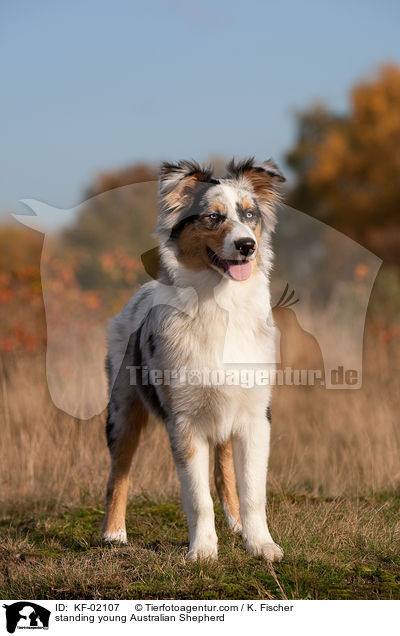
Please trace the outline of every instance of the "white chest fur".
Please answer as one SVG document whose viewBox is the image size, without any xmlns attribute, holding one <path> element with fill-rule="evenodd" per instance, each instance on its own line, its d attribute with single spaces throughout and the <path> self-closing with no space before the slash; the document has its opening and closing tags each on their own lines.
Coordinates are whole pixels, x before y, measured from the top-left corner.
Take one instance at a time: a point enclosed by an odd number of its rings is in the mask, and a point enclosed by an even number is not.
<svg viewBox="0 0 400 636">
<path fill-rule="evenodd" d="M 165 368 L 180 370 L 185 369 L 192 374 L 197 374 L 197 381 L 177 385 L 170 395 L 174 411 L 189 417 L 211 438 L 217 441 L 227 439 L 234 430 L 236 425 L 240 425 L 255 409 L 265 413 L 265 405 L 269 402 L 270 391 L 268 387 L 251 387 L 226 383 L 227 370 L 256 369 L 263 365 L 273 364 L 275 359 L 274 336 L 275 330 L 270 309 L 269 289 L 262 273 L 245 283 L 225 281 L 214 289 L 214 294 L 205 298 L 199 294 L 198 312 L 191 318 L 187 313 L 175 312 L 167 321 L 163 332 Z M 221 370 L 225 373 L 222 383 L 215 385 L 209 372 L 213 372 Z"/>
<path fill-rule="evenodd" d="M 209 294 L 205 294 L 203 289 L 197 288 L 198 302 L 196 314 L 176 312 L 169 321 L 165 333 L 169 343 L 168 351 L 176 363 L 180 363 L 177 357 L 181 356 L 181 366 L 194 365 L 193 368 L 220 368 L 228 364 L 273 364 L 275 360 L 275 331 L 270 306 L 269 284 L 260 270 L 248 281 L 241 283 L 224 279 Z"/>
</svg>

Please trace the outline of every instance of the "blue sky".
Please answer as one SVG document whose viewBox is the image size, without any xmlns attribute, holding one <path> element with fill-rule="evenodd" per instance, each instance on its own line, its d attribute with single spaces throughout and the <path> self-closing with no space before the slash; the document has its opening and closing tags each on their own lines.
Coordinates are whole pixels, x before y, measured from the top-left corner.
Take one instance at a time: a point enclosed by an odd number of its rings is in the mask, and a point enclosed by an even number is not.
<svg viewBox="0 0 400 636">
<path fill-rule="evenodd" d="M 0 70 L 2 81 L 0 128 L 0 211 L 27 212 L 18 201 L 23 198 L 36 198 L 58 207 L 72 207 L 82 200 L 84 188 L 98 171 L 118 168 L 138 160 L 160 161 L 191 157 L 201 160 L 213 155 L 254 155 L 261 160 L 271 156 L 283 165 L 283 155 L 295 139 L 294 112 L 319 99 L 340 111 L 346 110 L 348 90 L 356 81 L 371 74 L 384 61 L 400 62 L 399 30 L 400 6 L 397 0 L 365 1 L 298 0 L 230 2 L 179 0 L 152 0 L 148 2 L 87 0 L 64 2 L 45 0 L 2 0 L 0 7 Z M 49 225 L 56 225 L 57 219 L 49 219 Z"/>
</svg>

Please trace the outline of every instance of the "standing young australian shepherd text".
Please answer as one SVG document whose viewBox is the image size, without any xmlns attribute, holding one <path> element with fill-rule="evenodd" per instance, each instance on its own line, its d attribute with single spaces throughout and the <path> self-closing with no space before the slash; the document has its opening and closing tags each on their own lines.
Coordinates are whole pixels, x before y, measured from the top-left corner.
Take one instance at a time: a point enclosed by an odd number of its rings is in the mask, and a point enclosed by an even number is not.
<svg viewBox="0 0 400 636">
<path fill-rule="evenodd" d="M 258 163 L 250 159 L 238 163 L 231 160 L 224 178 L 215 178 L 210 169 L 189 161 L 162 164 L 160 179 L 160 213 L 155 233 L 160 243 L 160 272 L 157 280 L 145 284 L 111 322 L 109 330 L 107 366 L 110 390 L 107 424 L 107 438 L 111 456 L 111 471 L 108 483 L 103 537 L 105 541 L 126 542 L 125 517 L 130 465 L 149 412 L 164 420 L 180 481 L 183 507 L 187 517 L 190 539 L 188 558 L 217 558 L 217 539 L 209 480 L 209 447 L 215 447 L 215 482 L 228 525 L 234 531 L 241 531 L 246 549 L 270 561 L 281 560 L 283 552 L 270 535 L 266 518 L 266 483 L 269 448 L 271 386 L 248 387 L 232 382 L 192 382 L 177 380 L 177 371 L 187 370 L 198 373 L 236 368 L 271 366 L 275 359 L 275 335 L 270 303 L 269 276 L 272 264 L 270 237 L 275 223 L 274 208 L 279 198 L 279 186 L 285 179 L 272 161 Z M 148 382 L 152 370 L 165 381 Z"/>
</svg>

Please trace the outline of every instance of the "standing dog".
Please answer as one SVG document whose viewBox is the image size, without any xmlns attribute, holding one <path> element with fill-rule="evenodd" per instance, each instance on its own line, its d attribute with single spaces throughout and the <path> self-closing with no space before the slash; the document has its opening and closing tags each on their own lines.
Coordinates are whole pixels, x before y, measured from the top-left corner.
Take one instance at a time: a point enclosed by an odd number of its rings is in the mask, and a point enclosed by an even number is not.
<svg viewBox="0 0 400 636">
<path fill-rule="evenodd" d="M 217 540 L 209 481 L 209 446 L 215 446 L 215 481 L 228 524 L 232 530 L 241 530 L 247 551 L 271 561 L 281 560 L 283 552 L 270 535 L 266 519 L 266 484 L 270 429 L 271 386 L 247 388 L 227 383 L 147 382 L 140 373 L 133 383 L 130 370 L 149 369 L 165 374 L 184 369 L 199 372 L 226 369 L 225 358 L 260 364 L 275 361 L 274 327 L 270 306 L 269 275 L 272 264 L 270 237 L 275 224 L 274 207 L 279 197 L 279 185 L 285 179 L 272 161 L 259 164 L 250 159 L 238 163 L 230 161 L 225 178 L 215 179 L 210 169 L 188 161 L 163 164 L 160 177 L 161 208 L 155 234 L 160 242 L 161 271 L 158 280 L 146 283 L 112 321 L 109 328 L 107 365 L 110 387 L 110 398 L 106 431 L 111 458 L 111 470 L 107 490 L 103 540 L 126 542 L 125 517 L 130 465 L 149 412 L 165 421 L 181 486 L 182 501 L 188 524 L 190 539 L 188 558 L 217 558 Z M 179 290 L 180 306 L 166 300 L 165 290 Z"/>
</svg>

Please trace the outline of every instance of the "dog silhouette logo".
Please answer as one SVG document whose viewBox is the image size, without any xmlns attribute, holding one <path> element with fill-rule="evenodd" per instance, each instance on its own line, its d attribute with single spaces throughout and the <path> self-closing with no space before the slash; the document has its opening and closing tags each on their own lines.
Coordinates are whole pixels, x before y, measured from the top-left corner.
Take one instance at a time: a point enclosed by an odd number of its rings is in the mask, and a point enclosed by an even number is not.
<svg viewBox="0 0 400 636">
<path fill-rule="evenodd" d="M 286 370 L 318 372 L 325 389 L 359 389 L 362 385 L 363 347 L 366 315 L 371 291 L 382 260 L 349 237 L 299 210 L 280 204 L 273 248 L 275 264 L 273 298 L 281 296 L 283 284 L 288 281 L 284 294 L 272 309 L 273 321 L 277 328 L 277 370 Z M 57 259 L 52 247 L 51 234 L 45 220 L 57 217 L 60 226 L 70 225 L 77 216 L 102 214 L 109 209 L 112 220 L 113 210 L 125 202 L 127 215 L 133 213 L 127 202 L 135 199 L 146 201 L 157 210 L 157 182 L 150 181 L 122 186 L 97 195 L 68 210 L 61 210 L 37 200 L 27 199 L 22 201 L 33 214 L 13 214 L 14 218 L 25 226 L 44 234 L 40 269 L 46 322 L 46 378 L 51 399 L 57 408 L 79 419 L 89 419 L 103 411 L 108 403 L 106 375 L 102 372 L 105 354 L 105 319 L 93 320 L 93 308 L 80 300 L 66 303 L 64 316 L 62 290 L 68 291 L 68 281 L 61 280 L 58 268 L 53 266 Z M 249 348 L 240 351 L 235 342 L 234 315 L 229 317 L 230 306 L 225 306 L 220 286 L 216 284 L 213 292 L 217 306 L 226 312 L 227 326 L 222 357 L 224 364 L 269 364 L 275 360 L 260 359 L 263 352 Z M 193 287 L 160 283 L 149 310 L 159 305 L 170 305 L 194 318 L 198 309 L 197 294 Z M 145 229 L 136 242 L 136 250 L 132 247 L 131 257 L 137 261 L 141 276 L 146 274 L 152 279 L 158 279 L 161 261 L 159 247 L 155 246 L 150 230 Z M 297 304 L 292 288 L 301 300 Z M 125 359 L 121 349 L 120 364 Z M 60 326 L 61 313 L 63 317 L 62 330 Z M 249 359 L 250 351 L 256 356 Z"/>
<path fill-rule="evenodd" d="M 295 297 L 295 289 L 289 293 L 289 284 L 287 283 L 281 296 L 272 310 L 275 323 L 279 330 L 279 345 L 277 348 L 277 368 L 282 368 L 289 367 L 293 369 L 311 369 L 320 370 L 322 376 L 324 372 L 324 363 L 321 348 L 316 338 L 309 332 L 303 328 L 296 314 L 292 307 L 298 303 L 300 299 Z"/>
<path fill-rule="evenodd" d="M 12 634 L 17 629 L 48 629 L 50 616 L 51 612 L 45 608 L 35 603 L 24 601 L 21 601 L 10 604 L 4 604 L 3 606 L 6 611 L 6 627 L 8 632 Z"/>
</svg>

